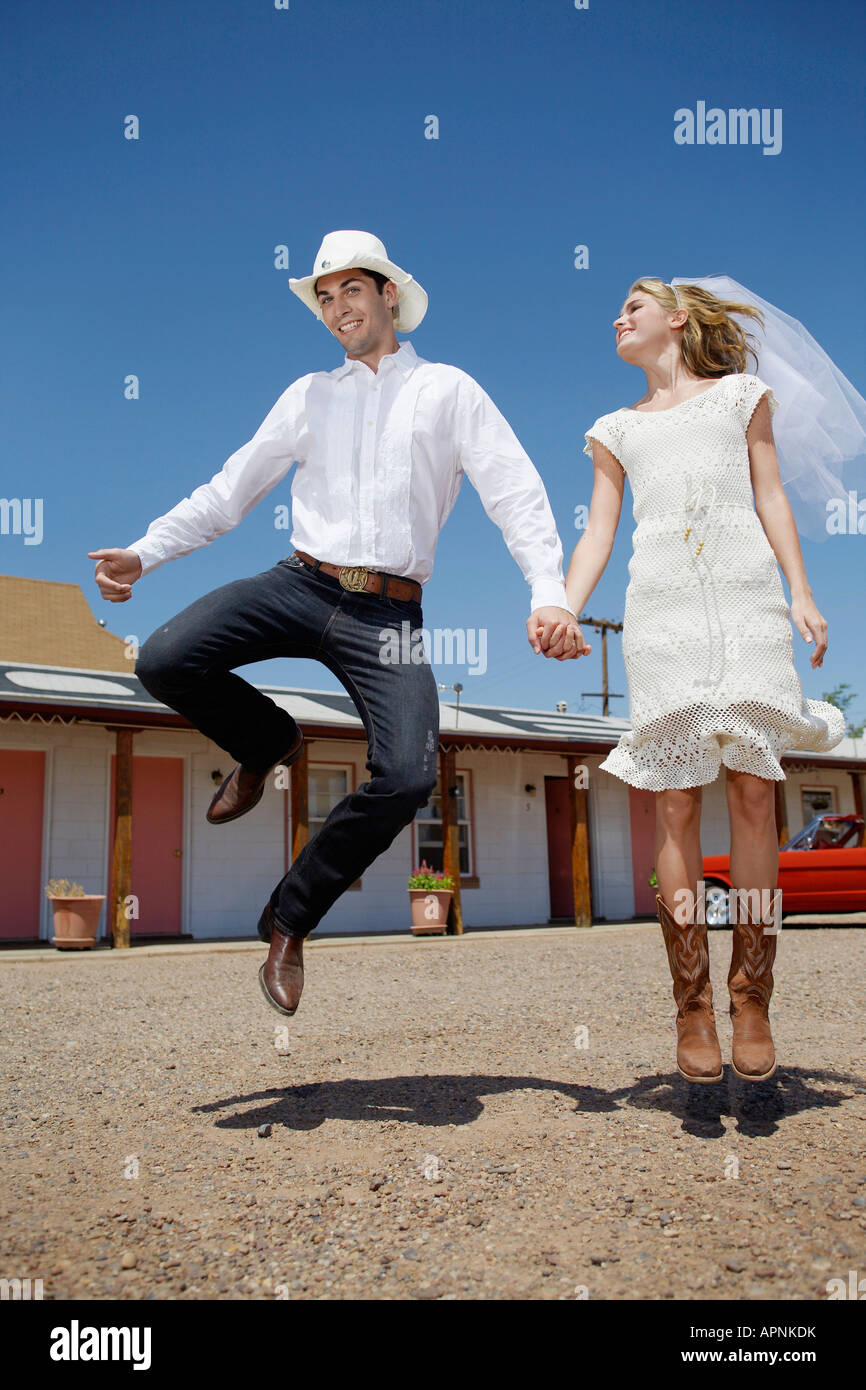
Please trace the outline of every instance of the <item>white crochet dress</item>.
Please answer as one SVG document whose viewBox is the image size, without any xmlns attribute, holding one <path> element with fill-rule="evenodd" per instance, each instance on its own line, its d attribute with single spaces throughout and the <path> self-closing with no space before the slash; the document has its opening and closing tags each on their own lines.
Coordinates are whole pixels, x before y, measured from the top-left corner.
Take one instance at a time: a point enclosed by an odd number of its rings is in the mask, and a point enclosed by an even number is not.
<svg viewBox="0 0 866 1390">
<path fill-rule="evenodd" d="M 785 780 L 779 757 L 788 750 L 828 751 L 846 735 L 843 712 L 826 702 L 805 699 L 793 664 L 792 627 L 776 559 L 754 507 L 746 429 L 760 397 L 767 392 L 771 413 L 779 407 L 772 391 L 754 375 L 733 373 L 719 379 L 696 396 L 666 410 L 650 412 L 621 409 L 600 417 L 587 433 L 584 452 L 592 456 L 592 439 L 600 441 L 617 459 L 632 485 L 635 527 L 623 618 L 623 648 L 633 725 L 599 766 L 633 786 L 654 790 L 694 787 L 715 781 L 721 765 L 776 780 Z"/>
</svg>

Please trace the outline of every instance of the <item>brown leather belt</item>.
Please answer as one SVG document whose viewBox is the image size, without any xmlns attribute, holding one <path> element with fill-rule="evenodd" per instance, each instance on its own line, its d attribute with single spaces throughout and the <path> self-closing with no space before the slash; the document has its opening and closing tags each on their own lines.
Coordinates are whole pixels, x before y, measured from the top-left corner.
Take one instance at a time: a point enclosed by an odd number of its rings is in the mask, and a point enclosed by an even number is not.
<svg viewBox="0 0 866 1390">
<path fill-rule="evenodd" d="M 364 567 L 343 567 L 320 561 L 304 552 L 295 549 L 294 554 L 315 571 L 321 570 L 325 574 L 338 579 L 344 589 L 351 592 L 370 592 L 404 601 L 421 601 L 422 587 L 418 582 L 403 578 L 386 574 Z"/>
</svg>

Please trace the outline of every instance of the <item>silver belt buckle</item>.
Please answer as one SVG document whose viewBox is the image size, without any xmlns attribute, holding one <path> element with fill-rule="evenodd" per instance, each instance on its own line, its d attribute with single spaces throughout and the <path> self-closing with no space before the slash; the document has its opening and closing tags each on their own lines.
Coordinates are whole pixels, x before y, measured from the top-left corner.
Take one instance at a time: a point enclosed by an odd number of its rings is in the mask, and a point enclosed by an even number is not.
<svg viewBox="0 0 866 1390">
<path fill-rule="evenodd" d="M 343 589 L 352 592 L 360 592 L 365 591 L 370 571 L 364 567 L 342 567 L 339 572 L 338 579 Z"/>
</svg>

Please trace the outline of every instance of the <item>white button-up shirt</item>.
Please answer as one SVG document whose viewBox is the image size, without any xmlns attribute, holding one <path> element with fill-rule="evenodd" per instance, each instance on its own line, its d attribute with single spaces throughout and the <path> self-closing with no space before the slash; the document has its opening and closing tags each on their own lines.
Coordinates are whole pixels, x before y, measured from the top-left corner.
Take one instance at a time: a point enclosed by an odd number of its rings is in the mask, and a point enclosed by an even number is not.
<svg viewBox="0 0 866 1390">
<path fill-rule="evenodd" d="M 127 547 L 140 555 L 143 573 L 205 545 L 236 526 L 297 462 L 292 488 L 292 545 L 320 560 L 343 566 L 363 566 L 425 582 L 431 577 L 438 536 L 455 503 L 464 474 L 470 479 L 530 586 L 532 610 L 548 604 L 568 608 L 562 569 L 563 553 L 547 494 L 539 475 L 503 416 L 480 386 L 460 368 L 421 359 L 407 341 L 396 352 L 382 357 L 376 373 L 360 361 L 348 359 L 334 371 L 310 373 L 286 388 L 251 440 L 228 458 L 221 471 L 149 526 L 146 535 Z"/>
</svg>

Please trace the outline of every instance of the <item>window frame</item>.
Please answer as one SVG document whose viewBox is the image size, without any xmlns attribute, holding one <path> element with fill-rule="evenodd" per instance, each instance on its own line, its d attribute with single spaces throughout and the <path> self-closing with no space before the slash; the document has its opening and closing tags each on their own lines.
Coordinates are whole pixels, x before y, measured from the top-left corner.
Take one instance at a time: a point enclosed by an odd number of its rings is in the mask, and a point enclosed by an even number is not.
<svg viewBox="0 0 866 1390">
<path fill-rule="evenodd" d="M 342 762 L 332 759 L 312 759 L 308 759 L 308 799 L 309 797 L 309 779 L 313 769 L 322 769 L 336 771 L 344 771 L 348 772 L 346 796 L 357 790 L 358 780 L 357 764 L 353 761 Z M 317 824 L 315 833 L 313 829 L 313 816 L 308 816 L 311 840 L 327 817 L 320 818 L 316 817 Z M 345 891 L 360 891 L 363 886 L 363 879 L 359 878 L 349 885 Z"/>
<path fill-rule="evenodd" d="M 460 871 L 460 887 L 470 889 L 481 887 L 477 869 L 475 830 L 473 768 L 455 767 L 456 777 L 464 779 L 464 803 L 468 815 L 457 823 L 467 825 L 466 843 L 468 852 L 468 872 Z M 409 872 L 414 872 L 420 862 L 420 838 L 417 832 L 418 825 L 442 825 L 442 818 L 422 817 L 417 813 L 412 822 L 412 859 Z M 439 777 L 437 773 L 437 787 L 439 784 Z M 431 798 L 435 796 L 435 788 Z"/>
</svg>

